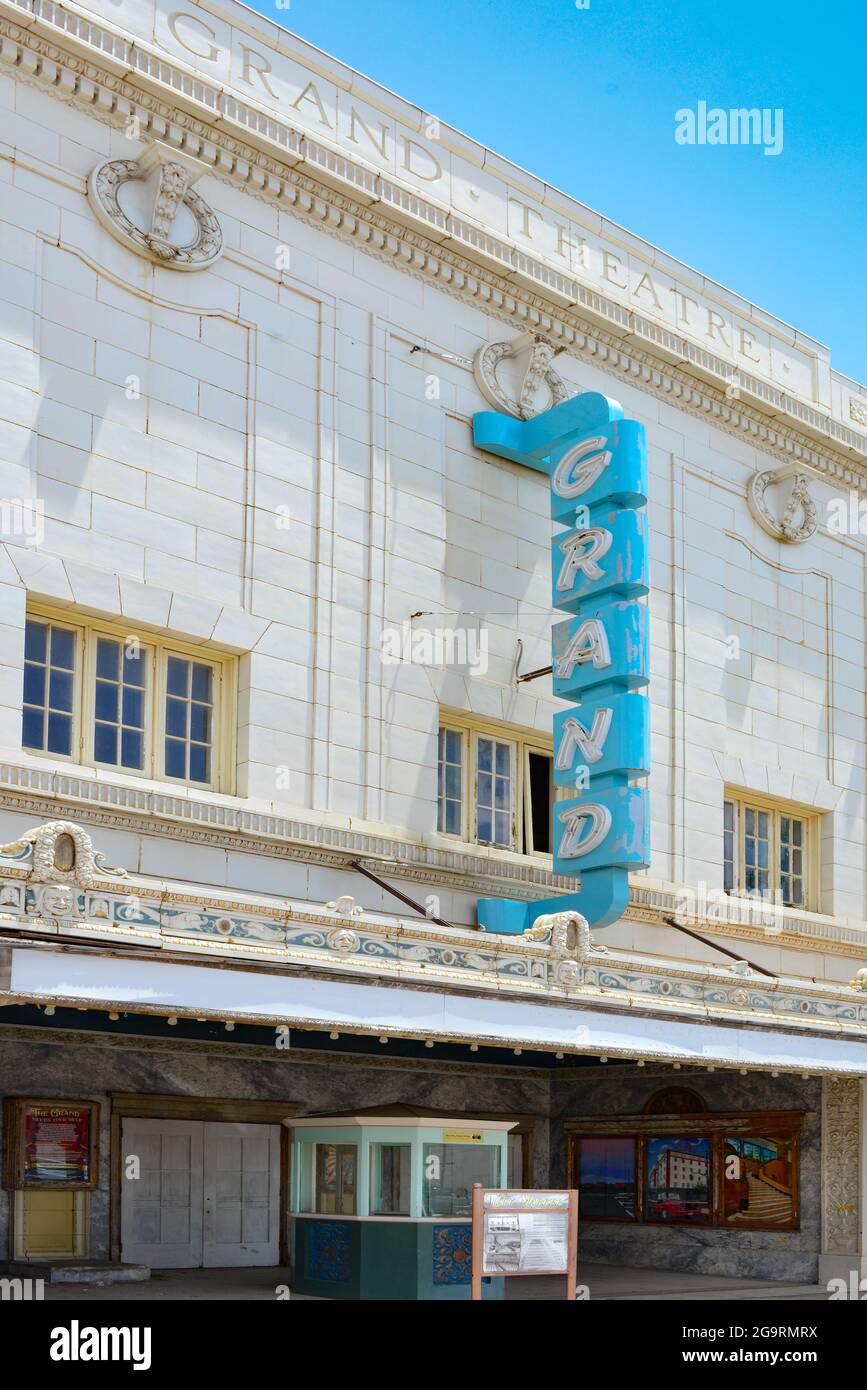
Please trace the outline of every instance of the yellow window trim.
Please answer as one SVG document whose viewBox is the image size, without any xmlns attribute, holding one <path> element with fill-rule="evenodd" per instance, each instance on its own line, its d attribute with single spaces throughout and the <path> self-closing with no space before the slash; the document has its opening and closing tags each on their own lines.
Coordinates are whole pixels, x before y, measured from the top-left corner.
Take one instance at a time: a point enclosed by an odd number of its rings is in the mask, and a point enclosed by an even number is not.
<svg viewBox="0 0 867 1390">
<path fill-rule="evenodd" d="M 525 822 L 532 845 L 532 826 L 528 817 L 529 781 L 529 753 L 536 753 L 553 758 L 553 736 L 504 721 L 498 721 L 441 706 L 438 727 L 461 734 L 464 775 L 462 798 L 460 835 L 444 831 L 437 831 L 452 841 L 481 845 L 499 852 L 518 855 L 525 859 L 531 857 L 547 864 L 552 861 L 552 853 L 531 849 L 523 852 Z M 510 744 L 514 748 L 513 771 L 513 825 L 514 845 L 510 847 L 477 840 L 476 741 L 479 736 Z"/>
<path fill-rule="evenodd" d="M 737 808 L 737 821 L 735 829 L 738 883 L 733 896 L 747 892 L 743 885 L 745 875 L 744 838 L 744 810 L 750 808 L 768 812 L 772 818 L 771 873 L 773 895 L 779 887 L 780 877 L 779 833 L 778 817 L 789 816 L 804 821 L 807 839 L 804 857 L 805 903 L 793 906 L 793 911 L 820 912 L 820 813 L 799 803 L 726 787 L 723 794 L 723 802 L 733 802 Z"/>
<path fill-rule="evenodd" d="M 73 608 L 62 608 L 39 604 L 27 604 L 26 618 L 50 623 L 75 631 L 79 636 L 74 677 L 72 754 L 64 755 L 32 748 L 23 749 L 26 753 L 80 767 L 88 767 L 176 787 L 186 787 L 225 794 L 233 794 L 235 762 L 235 733 L 237 698 L 237 658 L 204 643 L 197 644 L 175 639 L 169 634 L 138 625 L 91 617 Z M 102 763 L 87 755 L 85 740 L 92 734 L 95 718 L 96 639 L 99 635 L 124 643 L 131 635 L 139 639 L 142 648 L 153 653 L 152 679 L 145 695 L 144 768 L 139 770 Z M 212 746 L 212 778 L 207 784 L 171 777 L 158 770 L 157 758 L 165 732 L 165 682 L 168 657 L 173 655 L 207 664 L 214 668 L 214 722 Z"/>
</svg>

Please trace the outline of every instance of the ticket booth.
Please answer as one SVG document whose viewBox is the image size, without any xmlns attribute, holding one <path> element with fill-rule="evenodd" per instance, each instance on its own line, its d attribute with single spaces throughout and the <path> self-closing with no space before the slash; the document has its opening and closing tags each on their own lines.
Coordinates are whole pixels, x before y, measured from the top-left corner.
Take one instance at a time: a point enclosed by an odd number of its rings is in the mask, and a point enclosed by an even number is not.
<svg viewBox="0 0 867 1390">
<path fill-rule="evenodd" d="M 412 1300 L 469 1299 L 471 1291 L 472 1195 L 475 1182 L 494 1189 L 507 1182 L 508 1133 L 517 1121 L 478 1121 L 404 1105 L 292 1119 L 292 1171 L 290 1218 L 292 1249 L 292 1290 L 331 1299 Z M 483 1285 L 483 1298 L 502 1298 L 504 1280 L 494 1276 Z"/>
</svg>

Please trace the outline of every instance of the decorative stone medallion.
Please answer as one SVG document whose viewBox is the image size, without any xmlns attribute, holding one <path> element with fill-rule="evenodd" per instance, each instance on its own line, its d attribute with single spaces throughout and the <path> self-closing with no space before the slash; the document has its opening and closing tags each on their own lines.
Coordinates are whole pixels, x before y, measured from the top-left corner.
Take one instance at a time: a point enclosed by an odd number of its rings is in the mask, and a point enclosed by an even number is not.
<svg viewBox="0 0 867 1390">
<path fill-rule="evenodd" d="M 803 473 L 788 474 L 788 470 L 771 470 L 756 472 L 748 485 L 747 500 L 752 515 L 765 531 L 780 542 L 801 543 L 810 539 L 816 532 L 818 525 L 817 510 L 808 488 L 808 477 Z M 781 517 L 777 517 L 771 509 L 767 495 L 768 489 L 785 481 L 788 476 L 792 476 L 792 488 Z"/>
<path fill-rule="evenodd" d="M 542 334 L 528 332 L 509 342 L 497 342 L 478 349 L 473 360 L 473 369 L 476 382 L 485 399 L 495 408 L 520 419 L 528 419 L 569 398 L 570 391 L 550 363 L 560 350 Z"/>
<path fill-rule="evenodd" d="M 88 195 L 96 216 L 112 235 L 129 249 L 168 268 L 187 271 L 205 269 L 216 261 L 223 249 L 223 233 L 215 213 L 192 186 L 208 170 L 208 166 L 155 141 L 135 160 L 106 160 L 95 167 L 89 178 Z"/>
</svg>

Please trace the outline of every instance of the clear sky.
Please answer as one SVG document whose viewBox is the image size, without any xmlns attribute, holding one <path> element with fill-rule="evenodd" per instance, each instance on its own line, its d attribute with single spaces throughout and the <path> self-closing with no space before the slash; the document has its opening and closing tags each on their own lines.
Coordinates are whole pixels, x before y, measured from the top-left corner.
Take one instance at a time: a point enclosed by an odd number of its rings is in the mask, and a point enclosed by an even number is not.
<svg viewBox="0 0 867 1390">
<path fill-rule="evenodd" d="M 867 4 L 861 0 L 645 0 L 591 0 L 584 10 L 573 0 L 294 0 L 283 10 L 272 0 L 249 0 L 250 6 L 545 180 L 830 347 L 834 368 L 867 383 L 867 97 Z M 677 144 L 674 113 L 704 100 L 709 107 L 782 109 L 783 146 L 779 155 L 765 155 L 761 146 Z"/>
</svg>

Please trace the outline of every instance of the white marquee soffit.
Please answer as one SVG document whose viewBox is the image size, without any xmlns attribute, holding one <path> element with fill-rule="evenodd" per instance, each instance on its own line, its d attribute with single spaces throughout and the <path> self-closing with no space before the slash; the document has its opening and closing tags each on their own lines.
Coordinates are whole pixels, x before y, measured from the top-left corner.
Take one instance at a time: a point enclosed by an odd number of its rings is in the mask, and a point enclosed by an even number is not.
<svg viewBox="0 0 867 1390">
<path fill-rule="evenodd" d="M 168 1016 L 186 1014 L 234 1020 L 459 1043 L 474 1040 L 488 1045 L 573 1052 L 631 1059 L 782 1069 L 822 1074 L 867 1075 L 867 1044 L 844 1038 L 818 1038 L 803 1034 L 788 1035 L 746 1027 L 732 1028 L 601 1012 L 419 991 L 165 963 L 144 962 L 12 948 L 9 988 L 0 996 L 0 1005 L 37 1001 L 117 1008 Z"/>
</svg>

